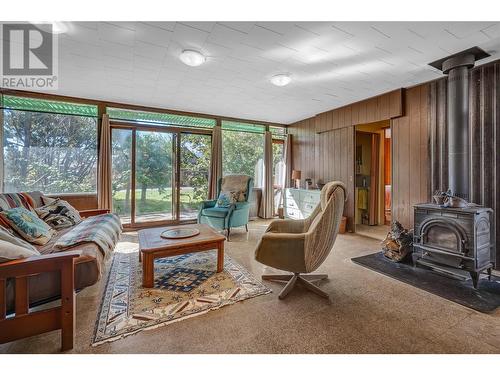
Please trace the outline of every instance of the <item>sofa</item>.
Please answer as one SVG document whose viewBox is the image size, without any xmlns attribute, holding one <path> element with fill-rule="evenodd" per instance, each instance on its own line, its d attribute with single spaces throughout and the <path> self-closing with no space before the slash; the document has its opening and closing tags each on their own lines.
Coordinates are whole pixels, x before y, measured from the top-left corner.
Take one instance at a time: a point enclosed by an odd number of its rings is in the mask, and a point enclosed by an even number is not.
<svg viewBox="0 0 500 375">
<path fill-rule="evenodd" d="M 105 260 L 116 243 L 121 233 L 121 224 L 111 227 L 115 232 L 111 242 L 110 250 L 103 251 L 102 246 L 95 242 L 84 242 L 66 247 L 56 246 L 64 236 L 81 228 L 96 219 L 96 233 L 99 222 L 116 219 L 109 214 L 109 210 L 90 210 L 78 212 L 84 221 L 73 226 L 55 231 L 50 241 L 42 245 L 33 245 L 40 254 L 35 256 L 0 263 L 0 342 L 6 342 L 31 335 L 25 330 L 20 330 L 18 325 L 27 323 L 26 315 L 36 315 L 29 312 L 31 308 L 62 297 L 62 308 L 75 292 L 96 284 L 101 278 Z M 5 210 L 7 205 L 11 208 L 18 206 L 22 203 L 35 209 L 43 206 L 45 197 L 41 192 L 29 192 L 25 193 L 0 194 L 0 211 Z M 35 316 L 32 323 L 35 334 L 61 328 L 63 323 L 46 322 L 54 319 L 57 314 L 51 313 L 42 319 Z M 63 350 L 69 349 L 73 345 L 71 336 L 65 339 L 63 331 Z M 69 328 L 74 327 L 74 305 L 72 309 L 72 322 L 67 324 Z M 92 226 L 86 230 L 93 232 Z M 70 283 L 72 288 L 67 288 Z M 68 278 L 68 274 L 74 275 Z"/>
</svg>

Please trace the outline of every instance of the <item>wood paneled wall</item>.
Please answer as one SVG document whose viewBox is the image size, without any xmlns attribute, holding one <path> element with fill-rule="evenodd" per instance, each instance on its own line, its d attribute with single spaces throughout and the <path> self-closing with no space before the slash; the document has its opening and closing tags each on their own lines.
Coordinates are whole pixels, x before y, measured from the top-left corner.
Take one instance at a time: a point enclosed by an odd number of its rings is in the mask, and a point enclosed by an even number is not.
<svg viewBox="0 0 500 375">
<path fill-rule="evenodd" d="M 498 186 L 500 175 L 500 62 L 496 61 L 473 69 L 470 73 L 469 100 L 469 114 L 471 165 L 470 185 L 471 201 L 478 204 L 493 208 L 495 213 L 496 243 L 500 245 L 500 186 Z M 444 190 L 448 189 L 447 123 L 446 78 L 430 83 L 430 148 L 431 152 L 430 173 L 430 180 L 431 192 L 437 190 Z M 497 251 L 497 269 L 500 265 L 500 251 Z"/>
<path fill-rule="evenodd" d="M 289 128 L 289 133 L 292 134 L 292 161 L 293 165 L 292 168 L 302 171 L 302 181 L 306 178 L 311 178 L 315 183 L 317 178 L 317 172 L 315 166 L 316 153 L 315 144 L 316 128 L 314 116 L 313 118 L 306 119 L 298 122 Z"/>
<path fill-rule="evenodd" d="M 316 132 L 324 132 L 355 125 L 380 121 L 400 116 L 403 114 L 402 102 L 403 90 L 399 89 L 387 93 L 342 107 L 316 115 Z"/>
<path fill-rule="evenodd" d="M 405 90 L 404 111 L 405 115 L 391 120 L 392 161 L 392 214 L 393 220 L 399 220 L 404 227 L 413 227 L 413 208 L 414 204 L 429 202 L 431 198 L 429 180 L 429 85 L 425 84 Z"/>
<path fill-rule="evenodd" d="M 347 217 L 347 227 L 352 230 L 354 226 L 355 207 L 354 186 L 354 158 L 355 154 L 354 147 L 354 126 L 352 126 L 316 134 L 316 155 L 315 164 L 318 176 L 323 182 L 334 181 L 341 181 L 346 184 L 348 196 L 343 214 Z"/>
<path fill-rule="evenodd" d="M 289 131 L 292 136 L 293 169 L 301 170 L 303 178 L 312 178 L 314 182 L 319 180 L 323 182 L 335 180 L 341 180 L 347 185 L 348 197 L 344 213 L 348 220 L 347 224 L 348 230 L 353 230 L 354 224 L 355 201 L 354 192 L 354 126 L 363 123 L 378 122 L 403 115 L 403 90 L 399 89 L 394 91 L 340 108 L 322 113 L 310 118 L 289 125 Z"/>
</svg>

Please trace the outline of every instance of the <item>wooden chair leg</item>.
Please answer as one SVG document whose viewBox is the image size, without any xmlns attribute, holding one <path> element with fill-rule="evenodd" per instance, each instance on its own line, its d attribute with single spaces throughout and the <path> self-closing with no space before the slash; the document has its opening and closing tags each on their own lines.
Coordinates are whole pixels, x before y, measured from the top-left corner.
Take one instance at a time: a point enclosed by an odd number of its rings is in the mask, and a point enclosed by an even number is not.
<svg viewBox="0 0 500 375">
<path fill-rule="evenodd" d="M 246 232 L 250 231 L 248 229 L 248 224 L 245 224 L 245 225 Z"/>
</svg>

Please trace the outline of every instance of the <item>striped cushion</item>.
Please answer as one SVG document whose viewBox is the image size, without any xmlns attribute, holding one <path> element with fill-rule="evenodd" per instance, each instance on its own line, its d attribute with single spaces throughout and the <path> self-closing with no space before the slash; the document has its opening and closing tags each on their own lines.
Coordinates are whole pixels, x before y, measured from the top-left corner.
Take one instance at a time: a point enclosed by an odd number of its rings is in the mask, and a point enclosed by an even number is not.
<svg viewBox="0 0 500 375">
<path fill-rule="evenodd" d="M 4 193 L 0 195 L 0 211 L 8 210 L 14 208 L 21 207 L 25 208 L 30 211 L 35 212 L 33 207 L 34 203 L 33 198 L 27 193 Z"/>
</svg>

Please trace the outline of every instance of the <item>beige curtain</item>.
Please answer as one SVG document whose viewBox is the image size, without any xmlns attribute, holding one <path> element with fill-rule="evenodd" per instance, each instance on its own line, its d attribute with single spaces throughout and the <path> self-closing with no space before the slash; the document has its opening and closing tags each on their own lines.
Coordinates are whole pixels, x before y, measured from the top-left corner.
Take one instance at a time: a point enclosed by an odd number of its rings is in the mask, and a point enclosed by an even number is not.
<svg viewBox="0 0 500 375">
<path fill-rule="evenodd" d="M 100 141 L 99 148 L 98 171 L 98 207 L 101 209 L 112 209 L 112 199 L 111 166 L 112 159 L 111 148 L 111 135 L 109 117 L 107 114 L 103 114 L 101 125 Z"/>
<path fill-rule="evenodd" d="M 273 154 L 272 139 L 272 135 L 270 131 L 265 131 L 264 156 L 264 183 L 262 195 L 262 202 L 261 217 L 266 218 L 272 218 L 274 215 L 274 200 L 273 177 Z"/>
<path fill-rule="evenodd" d="M 222 176 L 222 135 L 221 126 L 215 126 L 212 133 L 211 156 L 211 160 L 209 176 L 209 199 L 217 199 L 217 185 L 218 181 Z"/>
<path fill-rule="evenodd" d="M 291 134 L 287 134 L 285 142 L 284 153 L 285 169 L 284 173 L 285 177 L 285 187 L 291 187 L 291 183 L 292 163 L 292 136 Z"/>
</svg>

